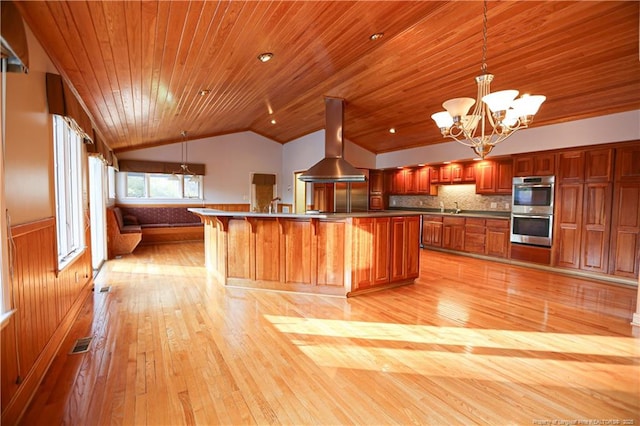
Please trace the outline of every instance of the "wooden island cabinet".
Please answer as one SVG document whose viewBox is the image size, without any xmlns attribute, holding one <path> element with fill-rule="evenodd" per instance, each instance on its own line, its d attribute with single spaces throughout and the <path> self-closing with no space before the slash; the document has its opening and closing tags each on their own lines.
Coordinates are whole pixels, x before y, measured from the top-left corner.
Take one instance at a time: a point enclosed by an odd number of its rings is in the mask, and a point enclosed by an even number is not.
<svg viewBox="0 0 640 426">
<path fill-rule="evenodd" d="M 420 213 L 401 211 L 393 212 L 316 214 L 254 213 L 225 212 L 211 209 L 194 208 L 189 210 L 201 217 L 205 226 L 205 264 L 209 271 L 222 285 L 297 292 L 349 296 L 364 292 L 413 283 L 419 274 Z"/>
</svg>

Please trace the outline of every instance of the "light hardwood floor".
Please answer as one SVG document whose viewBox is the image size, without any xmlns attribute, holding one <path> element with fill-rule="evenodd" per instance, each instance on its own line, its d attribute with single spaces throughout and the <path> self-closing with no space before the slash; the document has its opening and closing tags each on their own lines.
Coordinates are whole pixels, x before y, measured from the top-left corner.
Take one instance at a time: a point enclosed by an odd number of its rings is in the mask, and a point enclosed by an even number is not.
<svg viewBox="0 0 640 426">
<path fill-rule="evenodd" d="M 422 250 L 420 279 L 413 285 L 348 299 L 221 287 L 205 275 L 201 242 L 138 247 L 133 255 L 107 262 L 96 280 L 98 287 L 111 286 L 111 293 L 96 293 L 89 300 L 22 420 L 25 425 L 65 424 L 72 425 L 117 424 L 157 425 L 206 424 L 493 424 L 558 424 L 577 421 L 581 424 L 640 424 L 640 331 L 629 324 L 635 305 L 635 289 L 431 251 Z M 89 335 L 96 336 L 88 354 L 67 355 L 75 339 Z"/>
</svg>

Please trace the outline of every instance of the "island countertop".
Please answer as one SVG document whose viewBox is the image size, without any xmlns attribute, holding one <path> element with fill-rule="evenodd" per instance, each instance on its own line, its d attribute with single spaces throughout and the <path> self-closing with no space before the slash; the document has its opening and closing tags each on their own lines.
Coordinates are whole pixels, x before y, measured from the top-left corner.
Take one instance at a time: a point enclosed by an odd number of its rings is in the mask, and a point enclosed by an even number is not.
<svg viewBox="0 0 640 426">
<path fill-rule="evenodd" d="M 311 214 L 236 212 L 202 208 L 188 208 L 191 212 L 199 216 L 204 223 L 205 242 L 205 262 L 208 270 L 222 285 L 229 286 L 332 295 L 346 297 L 374 290 L 380 290 L 412 283 L 419 275 L 421 211 L 389 211 L 338 213 L 315 213 Z"/>
<path fill-rule="evenodd" d="M 371 218 L 394 217 L 419 216 L 424 214 L 424 212 L 418 211 L 390 210 L 380 211 L 352 212 L 350 213 L 332 213 L 328 212 L 314 213 L 284 213 L 280 212 L 276 213 L 251 212 L 226 211 L 207 208 L 189 208 L 188 210 L 198 215 L 205 216 L 232 217 L 272 218 L 301 219 L 334 219 L 338 220 L 352 218 Z"/>
</svg>

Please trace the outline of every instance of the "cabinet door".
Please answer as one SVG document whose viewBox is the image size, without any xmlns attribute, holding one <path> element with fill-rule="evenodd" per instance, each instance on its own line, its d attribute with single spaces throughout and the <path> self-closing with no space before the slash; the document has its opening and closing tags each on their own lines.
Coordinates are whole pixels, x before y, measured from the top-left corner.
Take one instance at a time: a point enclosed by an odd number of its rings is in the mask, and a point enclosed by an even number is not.
<svg viewBox="0 0 640 426">
<path fill-rule="evenodd" d="M 383 196 L 381 195 L 371 195 L 369 198 L 369 209 L 372 210 L 384 210 L 384 203 Z"/>
<path fill-rule="evenodd" d="M 580 251 L 582 224 L 583 206 L 583 184 L 579 183 L 565 183 L 558 186 L 557 201 L 554 238 L 555 254 L 555 263 L 557 266 L 577 269 L 580 267 Z"/>
<path fill-rule="evenodd" d="M 612 171 L 613 163 L 612 159 L 613 149 L 594 149 L 596 150 L 588 149 L 585 154 L 585 181 L 590 182 L 608 182 L 612 180 Z"/>
<path fill-rule="evenodd" d="M 495 170 L 494 163 L 490 161 L 483 161 L 476 165 L 476 193 L 481 194 L 491 194 L 495 192 L 495 188 L 494 175 Z"/>
<path fill-rule="evenodd" d="M 582 182 L 584 179 L 584 151 L 568 151 L 566 152 L 561 152 L 558 156 L 558 182 Z"/>
<path fill-rule="evenodd" d="M 584 208 L 582 238 L 582 250 L 581 269 L 597 272 L 607 273 L 608 269 L 608 260 L 610 229 L 611 199 L 612 191 L 610 183 L 603 182 L 601 183 L 589 183 L 585 184 L 584 195 Z"/>
<path fill-rule="evenodd" d="M 373 270 L 374 248 L 375 231 L 374 226 L 374 219 L 368 218 L 359 218 L 354 221 L 354 238 L 353 262 L 356 267 L 352 269 L 352 277 L 355 288 L 358 289 L 367 288 L 373 285 Z"/>
<path fill-rule="evenodd" d="M 624 180 L 625 181 L 640 181 L 640 146 L 635 146 L 616 149 L 616 165 L 615 167 L 616 181 Z"/>
<path fill-rule="evenodd" d="M 419 264 L 420 248 L 419 244 L 420 234 L 420 220 L 418 216 L 405 217 L 405 246 L 406 268 L 406 278 L 409 279 L 418 277 L 419 273 Z"/>
<path fill-rule="evenodd" d="M 450 165 L 444 165 L 446 166 L 441 166 L 439 169 L 439 177 L 438 182 L 441 183 L 451 183 L 451 169 Z"/>
<path fill-rule="evenodd" d="M 417 179 L 417 170 L 413 168 L 404 169 L 405 175 L 405 194 L 415 194 L 418 192 Z"/>
<path fill-rule="evenodd" d="M 382 171 L 378 170 L 371 170 L 369 174 L 370 184 L 370 193 L 379 194 L 384 191 L 384 176 Z"/>
<path fill-rule="evenodd" d="M 508 251 L 510 236 L 510 220 L 492 219 L 488 219 L 486 225 L 486 254 L 492 256 L 504 258 L 508 258 Z"/>
<path fill-rule="evenodd" d="M 405 194 L 405 169 L 399 169 L 395 171 L 391 174 L 390 194 Z"/>
<path fill-rule="evenodd" d="M 534 176 L 534 161 L 533 156 L 518 156 L 513 158 L 513 172 L 514 176 L 525 177 L 530 176 Z"/>
<path fill-rule="evenodd" d="M 313 185 L 314 203 L 314 209 L 324 212 L 334 212 L 334 185 L 330 183 L 316 183 Z"/>
<path fill-rule="evenodd" d="M 633 278 L 638 277 L 640 256 L 640 182 L 616 182 L 613 209 L 612 240 L 612 245 L 610 253 L 610 264 L 609 273 L 620 276 Z"/>
<path fill-rule="evenodd" d="M 429 177 L 430 173 L 430 168 L 427 166 L 417 169 L 417 193 L 428 194 L 430 191 L 430 181 Z"/>
<path fill-rule="evenodd" d="M 533 156 L 533 170 L 534 176 L 551 176 L 556 174 L 555 165 L 555 154 L 549 153 L 547 154 L 541 154 Z"/>
<path fill-rule="evenodd" d="M 391 221 L 390 218 L 376 218 L 374 221 L 374 244 L 373 253 L 374 257 L 373 268 L 373 284 L 376 285 L 388 283 L 390 279 L 389 257 L 390 247 L 390 225 Z M 419 239 L 416 236 L 416 241 Z"/>
<path fill-rule="evenodd" d="M 463 174 L 464 169 L 462 165 L 460 164 L 451 164 L 450 166 L 451 182 L 456 182 L 454 183 L 462 182 L 464 179 L 464 172 Z"/>
<path fill-rule="evenodd" d="M 393 217 L 391 221 L 391 274 L 390 279 L 392 282 L 402 280 L 406 277 L 406 265 L 405 246 L 406 242 L 405 231 L 405 222 L 403 217 Z"/>
<path fill-rule="evenodd" d="M 471 182 L 469 183 L 475 182 L 475 178 L 476 162 L 471 162 L 473 163 L 468 163 L 464 165 L 463 176 L 463 181 L 466 182 Z"/>
<path fill-rule="evenodd" d="M 513 164 L 511 160 L 507 161 L 499 161 L 496 166 L 495 185 L 495 192 L 499 194 L 512 194 L 513 172 Z"/>
<path fill-rule="evenodd" d="M 431 225 L 431 234 L 432 246 L 441 247 L 442 247 L 443 243 L 443 224 L 440 222 L 432 222 Z"/>
</svg>

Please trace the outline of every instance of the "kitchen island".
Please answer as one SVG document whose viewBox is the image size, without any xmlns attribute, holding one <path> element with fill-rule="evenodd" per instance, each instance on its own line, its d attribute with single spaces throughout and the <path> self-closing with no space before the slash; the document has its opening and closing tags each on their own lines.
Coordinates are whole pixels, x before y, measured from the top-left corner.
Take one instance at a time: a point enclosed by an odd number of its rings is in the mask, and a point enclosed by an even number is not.
<svg viewBox="0 0 640 426">
<path fill-rule="evenodd" d="M 205 230 L 205 264 L 209 271 L 222 285 L 332 295 L 344 297 L 413 283 L 419 274 L 420 212 L 399 211 L 307 214 L 231 212 L 202 208 L 189 208 L 191 212 L 202 218 Z"/>
</svg>

